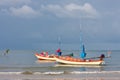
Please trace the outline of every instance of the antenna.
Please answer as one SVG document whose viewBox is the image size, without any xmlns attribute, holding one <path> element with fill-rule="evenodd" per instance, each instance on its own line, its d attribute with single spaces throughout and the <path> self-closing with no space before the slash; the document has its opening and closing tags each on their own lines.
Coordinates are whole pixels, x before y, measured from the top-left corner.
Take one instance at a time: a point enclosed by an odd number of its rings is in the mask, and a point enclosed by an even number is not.
<svg viewBox="0 0 120 80">
<path fill-rule="evenodd" d="M 80 44 L 82 45 L 83 44 L 82 39 L 82 28 L 81 23 L 79 27 L 80 29 Z"/>
<path fill-rule="evenodd" d="M 59 49 L 61 46 L 61 37 L 59 35 L 58 39 Z"/>
</svg>

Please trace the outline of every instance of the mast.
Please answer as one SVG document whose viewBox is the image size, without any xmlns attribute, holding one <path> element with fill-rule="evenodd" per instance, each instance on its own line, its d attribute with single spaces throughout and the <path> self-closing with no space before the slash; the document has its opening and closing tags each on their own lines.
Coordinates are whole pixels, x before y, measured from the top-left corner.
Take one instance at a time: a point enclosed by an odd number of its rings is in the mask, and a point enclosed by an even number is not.
<svg viewBox="0 0 120 80">
<path fill-rule="evenodd" d="M 82 30 L 81 23 L 79 29 L 80 27 L 80 43 L 81 45 L 79 46 L 83 45 L 82 36 Z"/>
<path fill-rule="evenodd" d="M 80 47 L 81 49 L 80 56 L 83 60 L 86 56 L 85 48 L 82 40 L 82 35 L 81 24 L 80 25 Z"/>
</svg>

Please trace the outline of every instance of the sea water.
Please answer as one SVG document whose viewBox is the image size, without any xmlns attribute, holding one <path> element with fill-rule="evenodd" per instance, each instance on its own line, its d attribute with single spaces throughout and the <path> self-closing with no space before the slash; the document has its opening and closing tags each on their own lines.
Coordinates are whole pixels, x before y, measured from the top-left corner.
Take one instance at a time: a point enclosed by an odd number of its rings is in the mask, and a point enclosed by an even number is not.
<svg viewBox="0 0 120 80">
<path fill-rule="evenodd" d="M 112 73 L 120 73 L 120 57 L 119 59 L 120 53 L 119 55 L 120 51 L 119 50 L 115 50 L 111 51 L 111 55 L 110 55 L 111 57 L 103 59 L 105 60 L 105 65 L 99 66 L 89 66 L 73 65 L 75 66 L 71 65 L 61 65 L 54 61 L 44 61 L 38 60 L 35 56 L 36 51 L 32 50 L 10 50 L 8 54 L 4 55 L 4 51 L 2 49 L 0 52 L 0 74 L 40 74 L 38 75 L 45 74 L 83 74 L 90 73 L 88 74 L 101 73 L 109 73 L 107 72 Z M 94 57 L 98 57 L 102 54 L 105 54 L 105 56 L 108 56 L 108 52 L 105 50 L 88 50 L 87 52 L 86 50 L 87 56 L 87 57 L 91 58 Z M 63 54 L 67 54 L 74 53 L 74 57 L 77 57 L 78 59 L 80 51 L 78 50 L 62 50 Z M 48 50 L 49 54 L 53 54 L 55 52 L 52 50 Z M 41 52 L 40 50 L 39 53 Z"/>
</svg>

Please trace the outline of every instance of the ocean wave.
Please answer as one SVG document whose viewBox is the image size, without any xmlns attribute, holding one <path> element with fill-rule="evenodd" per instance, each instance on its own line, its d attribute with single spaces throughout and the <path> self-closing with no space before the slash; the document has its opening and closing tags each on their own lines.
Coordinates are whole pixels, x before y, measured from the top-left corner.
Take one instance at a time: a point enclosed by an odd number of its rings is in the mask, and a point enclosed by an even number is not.
<svg viewBox="0 0 120 80">
<path fill-rule="evenodd" d="M 19 74 L 28 75 L 41 75 L 39 74 L 44 75 L 50 75 L 48 74 L 52 75 L 53 73 L 53 75 L 66 74 L 91 74 L 102 73 L 100 74 L 104 73 L 108 74 L 107 73 L 109 74 L 112 73 L 116 73 L 120 74 L 120 71 L 72 71 L 70 72 L 66 71 L 52 72 L 36 72 L 28 71 L 24 71 L 22 72 L 0 72 L 0 75 L 21 75 Z"/>
</svg>

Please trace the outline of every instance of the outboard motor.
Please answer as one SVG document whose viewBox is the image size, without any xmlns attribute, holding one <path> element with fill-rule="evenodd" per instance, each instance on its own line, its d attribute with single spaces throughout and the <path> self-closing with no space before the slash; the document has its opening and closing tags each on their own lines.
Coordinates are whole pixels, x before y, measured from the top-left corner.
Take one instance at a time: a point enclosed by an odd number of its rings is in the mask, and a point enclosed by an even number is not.
<svg viewBox="0 0 120 80">
<path fill-rule="evenodd" d="M 106 55 L 102 54 L 101 53 L 100 60 L 104 60 L 102 59 L 106 57 L 104 56 Z"/>
</svg>

